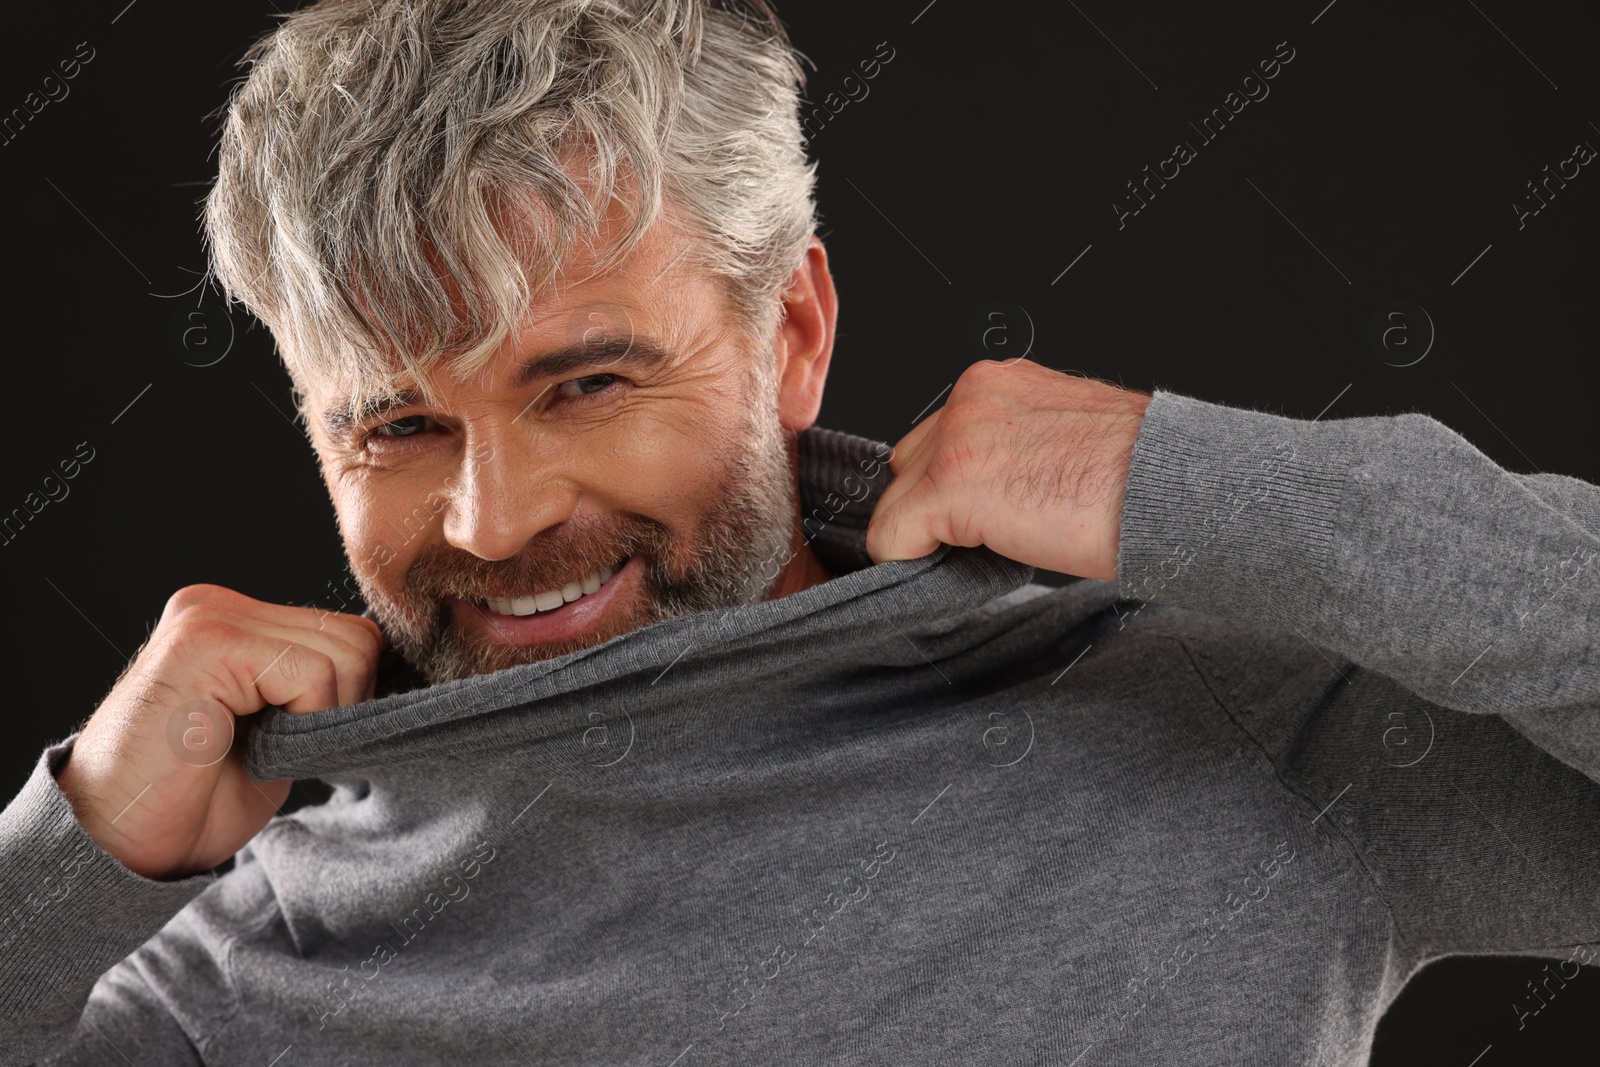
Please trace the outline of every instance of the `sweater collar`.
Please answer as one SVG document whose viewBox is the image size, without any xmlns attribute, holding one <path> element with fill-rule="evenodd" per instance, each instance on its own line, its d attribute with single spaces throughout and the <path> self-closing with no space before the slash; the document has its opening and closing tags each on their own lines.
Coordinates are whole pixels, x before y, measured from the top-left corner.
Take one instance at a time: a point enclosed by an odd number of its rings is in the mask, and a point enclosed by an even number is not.
<svg viewBox="0 0 1600 1067">
<path fill-rule="evenodd" d="M 813 425 L 798 436 L 798 477 L 802 522 L 813 551 L 837 577 L 782 598 L 665 620 L 567 655 L 429 687 L 389 646 L 380 659 L 377 698 L 308 714 L 291 714 L 272 706 L 242 721 L 245 765 L 258 780 L 301 778 L 399 763 L 439 753 L 459 753 L 463 745 L 451 741 L 471 719 L 518 711 L 516 737 L 523 742 L 549 738 L 571 728 L 574 709 L 593 706 L 593 691 L 635 674 L 641 685 L 629 687 L 631 707 L 682 699 L 713 673 L 736 669 L 756 685 L 764 672 L 779 670 L 805 646 L 827 641 L 831 664 L 858 655 L 885 635 L 973 608 L 1028 583 L 1034 570 L 986 549 L 944 545 L 922 558 L 874 564 L 866 550 L 865 535 L 872 511 L 892 476 L 888 466 L 889 445 L 872 439 Z"/>
</svg>

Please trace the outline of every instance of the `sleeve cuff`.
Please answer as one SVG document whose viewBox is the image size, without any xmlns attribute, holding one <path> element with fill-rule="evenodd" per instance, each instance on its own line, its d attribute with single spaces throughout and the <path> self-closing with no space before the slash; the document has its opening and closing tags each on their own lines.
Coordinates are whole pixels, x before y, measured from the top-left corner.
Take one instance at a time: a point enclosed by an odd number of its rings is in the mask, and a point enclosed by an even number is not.
<svg viewBox="0 0 1600 1067">
<path fill-rule="evenodd" d="M 42 752 L 27 783 L 0 815 L 0 1012 L 13 1017 L 54 998 L 51 988 L 66 991 L 93 980 L 152 936 L 217 877 L 208 872 L 173 881 L 156 881 L 131 871 L 98 844 L 81 825 L 54 775 L 69 755 L 77 733 Z"/>
<path fill-rule="evenodd" d="M 1146 410 L 1135 444 L 1122 509 L 1117 574 L 1123 596 L 1143 601 L 1158 600 L 1225 615 L 1277 614 L 1291 602 L 1318 596 L 1327 581 L 1330 547 L 1350 464 L 1345 449 L 1326 424 L 1224 406 L 1158 390 Z"/>
</svg>

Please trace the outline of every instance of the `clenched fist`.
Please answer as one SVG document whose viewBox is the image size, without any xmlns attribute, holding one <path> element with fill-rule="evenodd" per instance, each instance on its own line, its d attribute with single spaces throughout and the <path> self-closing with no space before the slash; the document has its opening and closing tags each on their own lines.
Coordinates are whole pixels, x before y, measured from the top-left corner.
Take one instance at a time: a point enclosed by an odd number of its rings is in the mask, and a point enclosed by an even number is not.
<svg viewBox="0 0 1600 1067">
<path fill-rule="evenodd" d="M 292 712 L 312 712 L 371 698 L 383 639 L 376 623 L 364 617 L 261 602 L 217 585 L 192 585 L 171 596 L 153 633 L 79 734 L 56 779 L 88 834 L 130 870 L 153 879 L 174 879 L 208 870 L 232 855 L 267 823 L 288 796 L 290 781 L 258 783 L 246 775 L 241 754 L 232 747 L 234 719 L 273 704 Z"/>
<path fill-rule="evenodd" d="M 1023 358 L 1004 362 L 983 359 L 967 368 L 954 384 L 948 401 L 897 443 L 890 464 L 895 477 L 877 503 L 866 534 L 866 547 L 874 562 L 920 557 L 934 551 L 941 542 L 970 547 L 984 544 L 998 554 L 1034 567 L 1100 580 L 1116 580 L 1122 508 L 1134 448 L 1151 395 L 1050 369 Z"/>
</svg>

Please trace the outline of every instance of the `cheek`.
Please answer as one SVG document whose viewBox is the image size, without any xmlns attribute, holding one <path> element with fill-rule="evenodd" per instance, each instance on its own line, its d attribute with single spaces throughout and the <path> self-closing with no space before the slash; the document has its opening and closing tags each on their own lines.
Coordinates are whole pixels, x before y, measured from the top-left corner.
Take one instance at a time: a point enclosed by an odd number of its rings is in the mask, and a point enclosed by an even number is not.
<svg viewBox="0 0 1600 1067">
<path fill-rule="evenodd" d="M 741 445 L 736 424 L 728 428 L 720 422 L 727 413 L 704 403 L 663 401 L 649 406 L 574 444 L 567 458 L 582 490 L 602 512 L 638 514 L 662 524 L 677 538 L 692 537 L 716 499 L 725 489 L 727 456 Z"/>
<path fill-rule="evenodd" d="M 408 504 L 414 494 L 402 491 L 385 492 L 370 484 L 353 485 L 347 483 L 334 491 L 333 496 L 340 532 L 352 567 L 361 580 L 389 590 L 399 589 L 403 583 L 403 575 L 426 540 L 426 531 L 435 521 L 425 506 Z"/>
</svg>

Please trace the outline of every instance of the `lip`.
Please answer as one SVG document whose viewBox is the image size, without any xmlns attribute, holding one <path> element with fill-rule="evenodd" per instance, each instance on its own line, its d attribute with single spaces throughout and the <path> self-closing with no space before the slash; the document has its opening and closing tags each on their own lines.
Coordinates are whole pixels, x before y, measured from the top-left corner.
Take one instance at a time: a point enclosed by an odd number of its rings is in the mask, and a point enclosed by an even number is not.
<svg viewBox="0 0 1600 1067">
<path fill-rule="evenodd" d="M 594 635 L 600 632 L 611 615 L 613 602 L 631 596 L 641 583 L 644 564 L 640 555 L 635 552 L 596 592 L 566 603 L 562 607 L 525 616 L 504 616 L 492 612 L 474 602 L 456 598 L 448 598 L 457 624 L 491 642 L 518 647 L 532 647 Z"/>
</svg>

